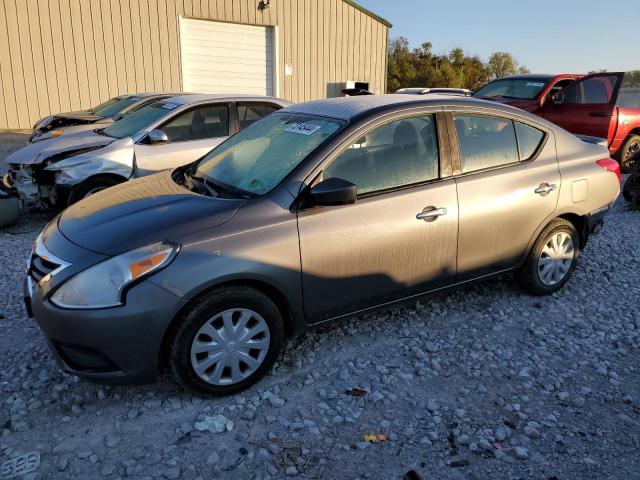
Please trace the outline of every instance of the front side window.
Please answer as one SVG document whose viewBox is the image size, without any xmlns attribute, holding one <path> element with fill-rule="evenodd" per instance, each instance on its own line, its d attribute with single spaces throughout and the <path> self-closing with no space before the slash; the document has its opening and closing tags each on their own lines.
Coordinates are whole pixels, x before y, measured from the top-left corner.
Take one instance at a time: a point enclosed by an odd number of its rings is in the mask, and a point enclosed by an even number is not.
<svg viewBox="0 0 640 480">
<path fill-rule="evenodd" d="M 435 118 L 432 114 L 390 122 L 369 132 L 359 139 L 336 158 L 323 172 L 324 179 L 335 177 L 355 183 L 359 195 L 420 183 L 439 178 L 439 159 Z"/>
<path fill-rule="evenodd" d="M 345 126 L 341 120 L 302 114 L 274 113 L 247 127 L 214 149 L 200 161 L 197 167 L 197 173 L 212 182 L 223 187 L 229 187 L 253 195 L 261 195 L 270 191 L 276 186 L 314 151 Z"/>
<path fill-rule="evenodd" d="M 453 116 L 458 142 L 462 174 L 463 173 L 499 166 L 519 161 L 519 156 L 514 126 L 512 120 L 484 115 L 453 114 Z"/>
<path fill-rule="evenodd" d="M 242 130 L 263 117 L 279 109 L 272 105 L 260 104 L 246 104 L 244 105 L 238 105 L 239 130 Z"/>
<path fill-rule="evenodd" d="M 159 128 L 167 135 L 170 142 L 189 141 L 228 136 L 229 134 L 229 115 L 227 106 L 214 106 L 208 105 L 206 106 L 196 107 L 178 115 Z"/>
</svg>

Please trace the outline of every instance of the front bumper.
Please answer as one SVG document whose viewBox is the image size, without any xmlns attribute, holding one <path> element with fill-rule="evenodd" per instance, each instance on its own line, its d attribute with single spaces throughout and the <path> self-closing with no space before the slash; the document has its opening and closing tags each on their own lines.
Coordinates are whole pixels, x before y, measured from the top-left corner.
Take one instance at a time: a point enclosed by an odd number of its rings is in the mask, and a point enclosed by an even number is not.
<svg viewBox="0 0 640 480">
<path fill-rule="evenodd" d="M 58 308 L 45 298 L 38 285 L 28 277 L 25 287 L 25 301 L 46 337 L 51 350 L 62 367 L 67 372 L 100 383 L 112 383 L 123 384 L 140 383 L 152 380 L 156 377 L 162 339 L 171 321 L 185 305 L 187 301 L 176 296 L 148 281 L 144 281 L 128 290 L 125 306 L 93 310 L 69 310 Z"/>
</svg>

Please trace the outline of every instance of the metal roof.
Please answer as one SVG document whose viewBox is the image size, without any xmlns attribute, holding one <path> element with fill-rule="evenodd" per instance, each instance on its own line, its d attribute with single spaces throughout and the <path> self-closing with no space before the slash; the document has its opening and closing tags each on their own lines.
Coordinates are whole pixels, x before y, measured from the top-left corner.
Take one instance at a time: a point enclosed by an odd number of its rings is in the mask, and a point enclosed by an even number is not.
<svg viewBox="0 0 640 480">
<path fill-rule="evenodd" d="M 348 97 L 341 97 L 308 102 L 287 107 L 283 112 L 292 113 L 314 114 L 349 120 L 375 109 L 400 105 L 414 106 L 431 105 L 458 105 L 481 106 L 513 111 L 513 107 L 506 106 L 498 103 L 469 97 L 464 97 L 457 95 L 429 94 L 417 96 L 402 94 L 390 94 L 386 95 L 368 95 Z M 514 109 L 520 112 L 522 110 Z"/>
</svg>

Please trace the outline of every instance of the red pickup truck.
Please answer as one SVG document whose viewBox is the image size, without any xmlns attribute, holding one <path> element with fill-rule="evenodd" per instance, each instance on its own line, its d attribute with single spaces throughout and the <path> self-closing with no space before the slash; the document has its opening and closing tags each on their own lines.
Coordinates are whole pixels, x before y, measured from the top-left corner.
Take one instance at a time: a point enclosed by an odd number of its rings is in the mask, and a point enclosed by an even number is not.
<svg viewBox="0 0 640 480">
<path fill-rule="evenodd" d="M 632 155 L 640 150 L 640 71 L 625 73 L 602 73 L 587 75 L 570 74 L 550 75 L 541 75 L 529 74 L 498 78 L 478 90 L 473 96 L 509 104 L 539 115 L 561 126 L 572 133 L 602 138 L 607 140 L 611 155 L 619 161 L 624 169 L 628 166 L 628 160 Z"/>
</svg>

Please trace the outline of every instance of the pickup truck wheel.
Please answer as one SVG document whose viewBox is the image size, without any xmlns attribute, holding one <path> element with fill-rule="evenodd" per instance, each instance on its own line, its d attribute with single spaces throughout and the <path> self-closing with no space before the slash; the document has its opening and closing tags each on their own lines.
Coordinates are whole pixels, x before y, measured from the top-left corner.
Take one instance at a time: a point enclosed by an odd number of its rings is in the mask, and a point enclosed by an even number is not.
<svg viewBox="0 0 640 480">
<path fill-rule="evenodd" d="M 169 350 L 169 363 L 175 381 L 185 389 L 207 396 L 224 396 L 244 390 L 258 381 L 269 371 L 281 350 L 284 340 L 284 324 L 278 308 L 266 295 L 256 289 L 240 286 L 234 286 L 207 293 L 190 306 L 178 320 L 180 323 Z"/>
<path fill-rule="evenodd" d="M 523 287 L 531 293 L 537 295 L 544 295 L 552 293 L 562 288 L 570 278 L 575 268 L 580 252 L 580 237 L 573 224 L 563 219 L 555 219 L 543 230 L 534 244 L 519 274 L 519 280 Z"/>
<path fill-rule="evenodd" d="M 625 173 L 629 171 L 631 167 L 630 159 L 640 151 L 640 135 L 630 135 L 625 142 L 620 150 L 620 162 L 621 168 Z"/>
<path fill-rule="evenodd" d="M 68 201 L 68 205 L 71 205 L 98 192 L 123 182 L 123 181 L 113 177 L 104 176 L 106 177 L 93 177 L 88 179 L 72 188 L 69 194 Z"/>
</svg>

